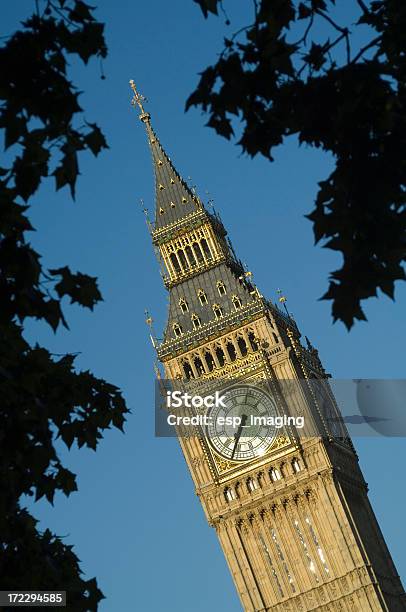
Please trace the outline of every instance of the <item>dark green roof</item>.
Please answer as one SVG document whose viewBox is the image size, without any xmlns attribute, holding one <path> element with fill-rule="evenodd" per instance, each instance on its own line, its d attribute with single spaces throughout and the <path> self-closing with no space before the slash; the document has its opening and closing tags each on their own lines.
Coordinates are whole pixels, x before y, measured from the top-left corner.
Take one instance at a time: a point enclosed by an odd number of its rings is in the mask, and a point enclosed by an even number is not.
<svg viewBox="0 0 406 612">
<path fill-rule="evenodd" d="M 192 190 L 182 178 L 176 170 L 161 144 L 151 125 L 150 116 L 146 112 L 142 119 L 146 127 L 148 139 L 152 156 L 155 180 L 155 230 L 175 223 L 200 209 L 204 206 Z"/>
</svg>

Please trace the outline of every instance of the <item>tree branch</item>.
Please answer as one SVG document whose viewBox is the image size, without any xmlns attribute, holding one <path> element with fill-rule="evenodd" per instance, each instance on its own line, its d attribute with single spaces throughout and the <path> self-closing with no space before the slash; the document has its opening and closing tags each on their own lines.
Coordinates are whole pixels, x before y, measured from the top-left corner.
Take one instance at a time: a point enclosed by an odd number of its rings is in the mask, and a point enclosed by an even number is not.
<svg viewBox="0 0 406 612">
<path fill-rule="evenodd" d="M 347 63 L 350 63 L 351 59 L 351 55 L 350 40 L 349 35 L 350 33 L 348 28 L 339 26 L 332 18 L 321 10 L 316 8 L 315 13 L 316 13 L 323 18 L 338 31 L 343 35 L 342 38 L 345 37 L 346 47 Z"/>
<path fill-rule="evenodd" d="M 356 0 L 358 4 L 364 13 L 365 14 L 369 14 L 369 10 L 368 8 L 363 1 L 364 0 Z"/>
<path fill-rule="evenodd" d="M 320 9 L 316 9 L 315 12 L 317 14 L 323 18 L 327 21 L 338 31 L 344 34 L 344 33 L 349 34 L 349 31 L 347 27 L 342 27 L 337 24 L 330 16 L 325 13 Z"/>
<path fill-rule="evenodd" d="M 351 62 L 351 64 L 353 64 L 357 62 L 367 50 L 378 44 L 382 39 L 382 35 L 379 35 L 369 42 L 368 44 L 361 48 L 357 55 L 355 56 Z"/>
<path fill-rule="evenodd" d="M 307 43 L 307 38 L 310 31 L 314 22 L 314 12 L 312 12 L 310 19 L 309 17 L 309 22 L 301 39 L 300 39 L 295 43 L 293 44 L 298 45 L 302 43 L 308 44 Z"/>
</svg>

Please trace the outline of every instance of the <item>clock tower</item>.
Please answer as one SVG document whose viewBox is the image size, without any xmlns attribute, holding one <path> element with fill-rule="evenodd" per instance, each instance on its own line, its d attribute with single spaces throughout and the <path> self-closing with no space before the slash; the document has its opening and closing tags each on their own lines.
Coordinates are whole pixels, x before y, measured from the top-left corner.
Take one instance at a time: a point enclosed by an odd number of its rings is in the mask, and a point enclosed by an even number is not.
<svg viewBox="0 0 406 612">
<path fill-rule="evenodd" d="M 303 345 L 300 332 L 293 318 L 261 294 L 236 255 L 219 216 L 206 208 L 198 196 L 179 175 L 152 128 L 150 114 L 143 109 L 143 99 L 132 82 L 133 104 L 141 109 L 140 118 L 145 127 L 154 167 L 156 209 L 154 222 L 150 224 L 152 239 L 162 265 L 163 281 L 169 293 L 169 313 L 163 341 L 155 347 L 167 378 L 179 388 L 204 395 L 219 388 L 226 389 L 225 414 L 239 416 L 240 426 L 231 432 L 227 428 L 199 430 L 192 436 L 179 436 L 179 441 L 209 524 L 216 530 L 244 610 L 248 612 L 273 611 L 295 612 L 318 611 L 406 611 L 406 596 L 367 496 L 367 487 L 358 464 L 357 456 L 341 418 L 317 352 L 308 340 Z M 301 435 L 288 422 L 278 429 L 265 425 L 247 424 L 248 418 L 265 414 L 302 417 L 306 424 Z"/>
</svg>

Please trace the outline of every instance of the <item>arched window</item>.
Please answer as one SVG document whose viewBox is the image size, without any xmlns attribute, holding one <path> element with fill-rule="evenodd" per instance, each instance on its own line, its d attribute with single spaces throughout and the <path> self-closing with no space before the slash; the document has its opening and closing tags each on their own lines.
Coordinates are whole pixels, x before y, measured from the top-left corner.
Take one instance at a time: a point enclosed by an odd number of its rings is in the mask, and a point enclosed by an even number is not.
<svg viewBox="0 0 406 612">
<path fill-rule="evenodd" d="M 281 475 L 280 471 L 276 468 L 271 468 L 269 473 L 272 481 L 275 482 L 279 480 L 281 480 Z"/>
<path fill-rule="evenodd" d="M 194 378 L 194 374 L 190 364 L 188 361 L 186 361 L 182 363 L 182 364 L 184 375 L 187 380 L 193 379 Z"/>
<path fill-rule="evenodd" d="M 205 370 L 202 362 L 199 356 L 194 359 L 194 364 L 197 372 L 198 372 L 199 375 L 201 375 L 205 374 Z"/>
<path fill-rule="evenodd" d="M 182 297 L 179 301 L 179 305 L 181 309 L 182 313 L 185 313 L 189 311 L 187 301 L 183 298 Z"/>
<path fill-rule="evenodd" d="M 173 329 L 175 337 L 180 337 L 182 334 L 182 330 L 181 326 L 177 323 L 176 323 L 174 324 L 173 325 Z"/>
<path fill-rule="evenodd" d="M 238 340 L 238 345 L 242 356 L 246 356 L 247 352 L 248 352 L 246 343 L 243 337 L 239 337 Z"/>
<path fill-rule="evenodd" d="M 198 242 L 194 242 L 192 246 L 197 259 L 199 263 L 205 262 L 204 261 L 204 257 L 199 244 Z"/>
<path fill-rule="evenodd" d="M 259 488 L 259 486 L 257 480 L 254 478 L 250 477 L 247 481 L 247 487 L 249 492 L 252 492 Z"/>
<path fill-rule="evenodd" d="M 216 356 L 218 361 L 220 365 L 220 367 L 223 367 L 225 363 L 225 356 L 222 348 L 221 347 L 217 347 L 216 350 Z"/>
<path fill-rule="evenodd" d="M 191 318 L 194 329 L 201 327 L 201 321 L 198 315 L 196 314 L 192 314 Z"/>
<path fill-rule="evenodd" d="M 232 300 L 235 310 L 237 310 L 241 308 L 242 307 L 242 303 L 239 297 L 234 295 L 233 297 L 232 295 Z"/>
<path fill-rule="evenodd" d="M 330 571 L 327 564 L 324 554 L 323 550 L 321 547 L 319 542 L 315 531 L 309 518 L 310 517 L 305 517 L 305 521 L 308 527 L 312 538 L 314 543 L 317 550 L 318 555 L 323 565 L 325 573 L 329 574 Z"/>
<path fill-rule="evenodd" d="M 196 265 L 196 261 L 194 255 L 190 246 L 186 246 L 185 250 L 186 254 L 187 257 L 191 265 L 194 266 Z"/>
<path fill-rule="evenodd" d="M 252 349 L 254 352 L 258 350 L 258 346 L 254 333 L 250 331 L 248 334 L 249 341 Z"/>
<path fill-rule="evenodd" d="M 201 305 L 207 304 L 207 297 L 205 293 L 201 288 L 199 291 L 198 289 L 198 295 Z"/>
<path fill-rule="evenodd" d="M 207 366 L 210 372 L 215 368 L 215 364 L 214 359 L 210 351 L 207 350 L 204 354 L 205 360 L 207 364 Z"/>
<path fill-rule="evenodd" d="M 272 331 L 273 338 L 276 344 L 277 343 L 279 342 L 279 339 L 277 335 L 273 332 Z"/>
<path fill-rule="evenodd" d="M 177 254 L 179 258 L 181 265 L 181 266 L 183 269 L 184 270 L 188 270 L 189 266 L 184 253 L 181 249 L 177 251 Z"/>
<path fill-rule="evenodd" d="M 222 296 L 226 294 L 226 288 L 223 282 L 224 281 L 218 281 L 216 284 L 218 291 L 220 296 Z"/>
<path fill-rule="evenodd" d="M 203 238 L 200 243 L 203 250 L 204 254 L 208 260 L 212 259 L 212 254 L 209 246 L 205 238 Z"/>
<path fill-rule="evenodd" d="M 301 466 L 297 458 L 294 458 L 292 461 L 292 468 L 295 473 L 297 473 L 301 471 Z"/>
<path fill-rule="evenodd" d="M 231 487 L 226 487 L 224 491 L 224 495 L 226 500 L 229 502 L 234 501 L 236 498 L 236 494 L 233 488 Z"/>
<path fill-rule="evenodd" d="M 221 308 L 218 304 L 214 304 L 213 307 L 214 314 L 216 319 L 219 319 L 223 316 L 223 312 Z"/>
<path fill-rule="evenodd" d="M 227 351 L 229 355 L 231 361 L 235 361 L 237 357 L 237 354 L 234 346 L 232 342 L 230 341 L 228 341 L 226 345 Z"/>
<path fill-rule="evenodd" d="M 312 558 L 309 553 L 309 549 L 304 535 L 297 519 L 296 518 L 293 522 L 298 537 L 301 544 L 303 553 L 309 570 L 311 571 L 313 575 L 317 575 L 317 568 Z M 319 580 L 316 576 L 316 581 L 319 582 Z"/>
<path fill-rule="evenodd" d="M 176 273 L 180 273 L 181 272 L 181 268 L 177 257 L 175 253 L 171 253 L 170 256 L 170 260 Z"/>
</svg>

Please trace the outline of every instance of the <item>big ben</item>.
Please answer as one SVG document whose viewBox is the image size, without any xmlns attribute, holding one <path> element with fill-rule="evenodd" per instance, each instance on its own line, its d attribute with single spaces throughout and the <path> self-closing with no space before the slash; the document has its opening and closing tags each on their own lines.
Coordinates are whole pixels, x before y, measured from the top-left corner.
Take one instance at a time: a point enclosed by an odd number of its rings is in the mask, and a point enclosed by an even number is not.
<svg viewBox="0 0 406 612">
<path fill-rule="evenodd" d="M 224 390 L 223 401 L 212 409 L 214 419 L 195 436 L 178 436 L 181 447 L 208 522 L 215 529 L 245 612 L 286 611 L 381 611 L 400 612 L 406 610 L 406 596 L 367 496 L 367 487 L 358 464 L 358 459 L 343 422 L 317 351 L 309 341 L 305 343 L 293 318 L 263 295 L 237 257 L 220 217 L 206 207 L 177 171 L 160 142 L 134 82 L 130 82 L 134 94 L 133 103 L 145 128 L 152 157 L 155 180 L 155 218 L 150 227 L 153 244 L 160 259 L 164 284 L 169 293 L 169 312 L 163 339 L 155 348 L 166 378 L 183 390 Z M 305 422 L 305 435 L 298 435 L 288 419 Z M 286 416 L 283 426 L 277 423 L 282 413 Z"/>
</svg>

